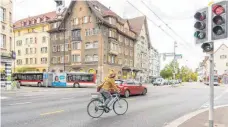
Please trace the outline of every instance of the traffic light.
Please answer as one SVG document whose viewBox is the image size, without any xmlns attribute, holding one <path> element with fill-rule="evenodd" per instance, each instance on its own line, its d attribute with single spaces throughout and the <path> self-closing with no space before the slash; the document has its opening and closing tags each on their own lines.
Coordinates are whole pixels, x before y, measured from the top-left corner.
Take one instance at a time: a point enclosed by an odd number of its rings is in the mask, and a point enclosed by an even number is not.
<svg viewBox="0 0 228 127">
<path fill-rule="evenodd" d="M 208 42 L 208 9 L 206 8 L 204 8 L 196 12 L 194 16 L 195 20 L 196 20 L 194 25 L 195 31 L 194 35 L 195 39 L 195 43 L 197 44 L 206 42 L 207 40 Z"/>
<path fill-rule="evenodd" d="M 212 24 L 212 40 L 215 40 L 227 38 L 228 34 L 227 29 L 228 31 L 228 6 L 227 8 L 228 4 L 228 1 L 221 1 L 223 2 L 216 3 L 212 5 L 212 20 L 211 18 Z"/>
<path fill-rule="evenodd" d="M 209 42 L 207 43 L 203 43 L 201 47 L 203 50 L 203 52 L 208 52 L 206 53 L 213 51 L 214 48 L 213 43 L 214 42 Z"/>
</svg>

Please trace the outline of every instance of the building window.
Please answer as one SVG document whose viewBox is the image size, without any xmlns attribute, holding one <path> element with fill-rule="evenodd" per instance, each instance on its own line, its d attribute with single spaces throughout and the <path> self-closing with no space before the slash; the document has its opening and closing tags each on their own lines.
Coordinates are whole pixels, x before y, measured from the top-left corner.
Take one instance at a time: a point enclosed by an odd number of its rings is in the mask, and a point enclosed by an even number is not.
<svg viewBox="0 0 228 127">
<path fill-rule="evenodd" d="M 6 48 L 6 35 L 2 34 L 0 34 L 0 44 L 1 48 Z"/>
<path fill-rule="evenodd" d="M 130 61 L 130 65 L 132 68 L 133 64 L 133 61 L 131 59 Z"/>
<path fill-rule="evenodd" d="M 79 54 L 73 54 L 72 57 L 72 62 L 81 62 L 81 59 Z"/>
<path fill-rule="evenodd" d="M 98 41 L 94 41 L 93 44 L 93 48 L 98 48 Z"/>
<path fill-rule="evenodd" d="M 228 57 L 225 55 L 220 55 L 220 59 L 226 59 Z"/>
<path fill-rule="evenodd" d="M 62 44 L 60 44 L 60 51 L 64 51 L 64 45 Z"/>
<path fill-rule="evenodd" d="M 130 50 L 130 56 L 133 56 L 133 50 Z"/>
<path fill-rule="evenodd" d="M 29 49 L 27 47 L 26 49 L 26 54 L 30 53 L 29 52 Z"/>
<path fill-rule="evenodd" d="M 53 50 L 51 51 L 56 52 L 57 52 L 57 47 L 55 46 L 53 46 Z"/>
<path fill-rule="evenodd" d="M 125 38 L 125 45 L 129 45 L 129 39 L 127 38 Z"/>
<path fill-rule="evenodd" d="M 56 57 L 52 57 L 52 62 L 53 64 L 57 63 L 57 61 Z"/>
<path fill-rule="evenodd" d="M 47 62 L 47 58 L 46 57 L 42 57 L 41 60 L 41 64 L 46 64 Z"/>
<path fill-rule="evenodd" d="M 87 62 L 91 62 L 93 58 L 91 57 L 93 56 L 86 55 L 85 58 L 86 63 Z"/>
<path fill-rule="evenodd" d="M 130 40 L 130 46 L 133 47 L 134 45 L 132 40 Z"/>
<path fill-rule="evenodd" d="M 17 60 L 17 65 L 22 65 L 22 60 L 20 59 Z"/>
<path fill-rule="evenodd" d="M 98 61 L 98 56 L 99 55 L 95 54 L 93 56 L 93 61 Z"/>
<path fill-rule="evenodd" d="M 112 55 L 111 58 L 111 63 L 115 63 L 115 56 Z"/>
<path fill-rule="evenodd" d="M 89 42 L 86 42 L 85 47 L 85 49 L 89 49 L 93 48 L 93 44 Z"/>
<path fill-rule="evenodd" d="M 34 54 L 36 54 L 36 48 L 34 48 Z"/>
<path fill-rule="evenodd" d="M 47 47 L 41 47 L 41 53 L 47 53 Z"/>
<path fill-rule="evenodd" d="M 33 38 L 30 38 L 30 44 L 34 43 L 33 42 Z"/>
<path fill-rule="evenodd" d="M 79 20 L 80 19 L 76 18 L 74 20 L 74 25 L 78 25 L 79 24 Z"/>
<path fill-rule="evenodd" d="M 30 54 L 34 53 L 33 52 L 32 48 L 30 48 Z"/>
<path fill-rule="evenodd" d="M 69 55 L 65 55 L 65 63 L 68 63 L 69 61 Z"/>
<path fill-rule="evenodd" d="M 6 9 L 2 7 L 0 7 L 0 21 L 5 21 L 6 19 Z"/>
<path fill-rule="evenodd" d="M 60 63 L 64 63 L 64 56 L 61 56 L 60 59 Z"/>
<path fill-rule="evenodd" d="M 44 35 L 42 38 L 42 42 L 45 43 L 46 41 L 46 37 Z"/>
<path fill-rule="evenodd" d="M 128 50 L 129 49 L 125 48 L 125 55 L 128 55 Z"/>
<path fill-rule="evenodd" d="M 83 18 L 83 23 L 88 23 L 88 18 L 89 17 L 85 16 Z"/>
<path fill-rule="evenodd" d="M 21 55 L 21 51 L 19 50 L 18 49 L 17 55 L 20 56 Z"/>
<path fill-rule="evenodd" d="M 33 58 L 30 58 L 30 64 L 33 64 Z"/>
<path fill-rule="evenodd" d="M 57 52 L 60 52 L 60 45 L 55 46 L 57 47 Z"/>
<path fill-rule="evenodd" d="M 75 41 L 80 41 L 81 39 L 81 35 L 80 30 L 73 30 L 72 33 L 72 40 Z"/>
<path fill-rule="evenodd" d="M 73 50 L 81 49 L 81 42 L 73 42 L 72 45 Z"/>
<path fill-rule="evenodd" d="M 26 58 L 26 64 L 28 64 L 28 58 Z"/>
<path fill-rule="evenodd" d="M 34 58 L 34 64 L 37 64 L 37 58 Z"/>
</svg>

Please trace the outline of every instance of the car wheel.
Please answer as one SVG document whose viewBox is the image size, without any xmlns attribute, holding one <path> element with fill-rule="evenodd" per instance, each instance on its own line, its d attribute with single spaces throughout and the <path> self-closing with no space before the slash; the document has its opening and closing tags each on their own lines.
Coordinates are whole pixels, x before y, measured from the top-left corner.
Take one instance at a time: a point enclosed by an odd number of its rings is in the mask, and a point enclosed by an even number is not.
<svg viewBox="0 0 228 127">
<path fill-rule="evenodd" d="M 147 93 L 147 89 L 145 87 L 144 90 L 143 89 L 142 95 L 146 95 Z"/>
<path fill-rule="evenodd" d="M 127 98 L 131 95 L 130 94 L 129 90 L 126 90 L 124 93 L 124 97 Z"/>
</svg>

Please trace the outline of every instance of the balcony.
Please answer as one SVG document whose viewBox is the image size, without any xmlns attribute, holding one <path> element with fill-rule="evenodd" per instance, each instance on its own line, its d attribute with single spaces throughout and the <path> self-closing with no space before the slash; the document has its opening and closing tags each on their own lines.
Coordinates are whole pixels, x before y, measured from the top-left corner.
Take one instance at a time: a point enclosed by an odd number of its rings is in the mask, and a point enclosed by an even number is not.
<svg viewBox="0 0 228 127">
<path fill-rule="evenodd" d="M 114 55 L 118 55 L 118 51 L 119 47 L 118 41 L 117 41 L 113 39 L 109 39 L 109 53 Z"/>
<path fill-rule="evenodd" d="M 112 50 L 110 49 L 109 53 L 114 55 L 118 55 L 118 51 L 114 50 Z"/>
</svg>

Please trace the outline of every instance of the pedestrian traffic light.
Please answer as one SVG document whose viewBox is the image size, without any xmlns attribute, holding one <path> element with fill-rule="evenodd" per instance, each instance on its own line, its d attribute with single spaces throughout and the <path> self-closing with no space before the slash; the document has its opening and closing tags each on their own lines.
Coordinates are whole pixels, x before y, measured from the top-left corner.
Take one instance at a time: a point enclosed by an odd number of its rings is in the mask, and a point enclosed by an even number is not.
<svg viewBox="0 0 228 127">
<path fill-rule="evenodd" d="M 203 43 L 201 47 L 203 50 L 203 52 L 208 52 L 206 53 L 213 51 L 214 47 L 212 42 L 207 42 L 209 43 Z"/>
<path fill-rule="evenodd" d="M 196 12 L 194 16 L 195 20 L 196 20 L 194 25 L 195 31 L 194 35 L 195 39 L 195 43 L 197 44 L 199 43 L 203 43 L 207 41 L 208 41 L 208 16 L 207 17 L 208 13 L 208 9 L 206 8 L 204 8 Z"/>
<path fill-rule="evenodd" d="M 221 1 L 223 2 L 216 3 L 212 5 L 212 20 L 211 18 L 212 24 L 211 22 L 212 26 L 212 40 L 215 40 L 227 38 L 228 34 L 227 30 L 228 28 L 228 22 L 227 24 L 228 20 L 228 6 L 227 8 L 228 4 L 228 1 Z"/>
</svg>

